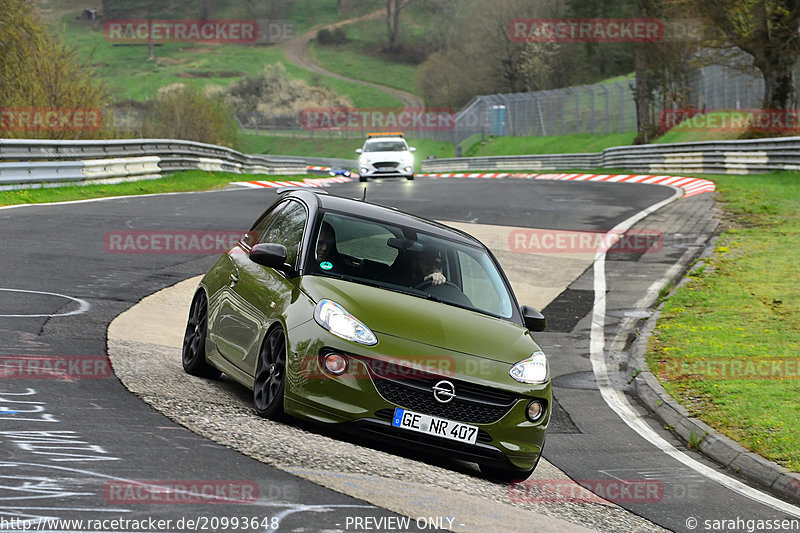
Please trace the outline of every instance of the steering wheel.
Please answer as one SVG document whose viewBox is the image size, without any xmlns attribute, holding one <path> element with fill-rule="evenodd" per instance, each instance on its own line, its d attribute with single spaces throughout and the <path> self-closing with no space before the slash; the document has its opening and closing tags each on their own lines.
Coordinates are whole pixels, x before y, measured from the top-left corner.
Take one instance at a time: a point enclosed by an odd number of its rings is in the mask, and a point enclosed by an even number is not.
<svg viewBox="0 0 800 533">
<path fill-rule="evenodd" d="M 448 281 L 440 285 L 433 285 L 433 280 L 426 280 L 416 286 L 415 290 L 431 289 L 430 293 L 451 303 L 471 307 L 472 303 L 459 287 L 453 283 Z"/>
<path fill-rule="evenodd" d="M 415 290 L 422 290 L 428 287 L 433 285 L 433 279 L 428 279 L 430 280 L 426 280 L 414 287 Z M 436 285 L 436 287 L 442 287 L 449 286 L 454 288 L 461 292 L 461 290 L 458 286 L 451 282 L 445 280 L 444 284 Z"/>
</svg>

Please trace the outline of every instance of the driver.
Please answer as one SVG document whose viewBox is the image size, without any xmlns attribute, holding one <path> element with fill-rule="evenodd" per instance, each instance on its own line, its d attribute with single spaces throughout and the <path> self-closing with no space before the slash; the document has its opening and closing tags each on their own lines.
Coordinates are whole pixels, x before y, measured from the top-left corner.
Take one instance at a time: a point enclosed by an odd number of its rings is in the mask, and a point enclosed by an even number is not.
<svg viewBox="0 0 800 533">
<path fill-rule="evenodd" d="M 393 284 L 409 287 L 417 287 L 422 284 L 429 282 L 433 285 L 442 285 L 448 281 L 441 271 L 438 250 L 429 244 L 422 252 L 401 248 L 393 264 L 378 278 Z"/>
<path fill-rule="evenodd" d="M 416 261 L 412 261 L 412 277 L 417 280 L 422 279 L 415 286 L 424 282 L 430 280 L 433 285 L 442 285 L 447 281 L 441 270 L 438 251 L 429 245 L 421 254 L 415 254 Z"/>
</svg>

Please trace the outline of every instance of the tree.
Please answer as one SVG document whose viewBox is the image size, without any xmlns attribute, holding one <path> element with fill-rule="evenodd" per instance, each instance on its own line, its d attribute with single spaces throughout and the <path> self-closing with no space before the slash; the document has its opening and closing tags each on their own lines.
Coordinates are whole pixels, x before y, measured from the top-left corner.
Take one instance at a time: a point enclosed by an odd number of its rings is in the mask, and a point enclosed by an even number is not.
<svg viewBox="0 0 800 533">
<path fill-rule="evenodd" d="M 552 6 L 544 0 L 478 0 L 459 26 L 461 31 L 444 51 L 433 54 L 426 60 L 417 77 L 417 84 L 428 105 L 434 106 L 453 107 L 461 106 L 478 94 L 521 92 L 552 88 L 554 76 L 565 66 L 560 60 L 560 43 L 544 42 L 515 42 L 509 35 L 509 21 L 518 18 L 550 18 L 554 14 Z"/>
<path fill-rule="evenodd" d="M 78 60 L 74 51 L 65 48 L 57 42 L 52 33 L 37 17 L 30 2 L 26 0 L 1 0 L 0 5 L 0 95 L 0 108 L 73 110 L 80 109 L 104 110 L 107 96 L 103 88 L 92 79 L 91 72 L 86 63 Z M 103 129 L 60 130 L 54 127 L 41 130 L 0 131 L 2 138 L 14 136 L 57 139 L 102 136 L 108 133 L 108 120 L 103 120 Z"/>
<path fill-rule="evenodd" d="M 204 94 L 198 88 L 179 85 L 166 90 L 161 90 L 155 99 L 149 102 L 141 128 L 142 137 L 158 138 L 181 139 L 233 147 L 238 131 L 232 112 L 219 95 Z"/>
<path fill-rule="evenodd" d="M 199 13 L 195 12 L 197 7 L 191 0 L 103 0 L 103 14 L 106 20 L 125 19 L 145 19 L 151 25 L 153 20 L 175 18 L 207 18 L 209 5 L 207 1 L 201 2 L 201 8 Z M 148 61 L 155 61 L 154 52 L 155 44 L 152 37 L 152 27 L 148 31 Z"/>
<path fill-rule="evenodd" d="M 399 49 L 398 40 L 400 18 L 400 14 L 402 10 L 415 3 L 420 0 L 386 0 L 386 18 L 388 42 L 388 51 L 395 52 Z"/>
<path fill-rule="evenodd" d="M 796 87 L 793 79 L 792 70 L 800 55 L 800 40 L 797 35 L 800 24 L 800 3 L 796 0 L 677 0 L 685 7 L 700 15 L 710 28 L 717 32 L 717 44 L 721 46 L 735 46 L 752 57 L 754 66 L 761 72 L 765 83 L 763 107 L 767 109 L 777 109 L 794 108 L 798 103 Z"/>
</svg>

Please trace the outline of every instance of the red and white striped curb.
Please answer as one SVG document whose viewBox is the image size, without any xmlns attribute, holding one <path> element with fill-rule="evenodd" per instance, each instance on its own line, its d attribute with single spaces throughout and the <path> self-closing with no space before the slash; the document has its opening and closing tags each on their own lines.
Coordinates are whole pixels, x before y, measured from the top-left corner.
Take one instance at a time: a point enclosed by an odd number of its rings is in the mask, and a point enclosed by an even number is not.
<svg viewBox="0 0 800 533">
<path fill-rule="evenodd" d="M 332 167 L 322 166 L 307 166 L 306 169 L 308 171 L 330 171 Z"/>
<path fill-rule="evenodd" d="M 700 178 L 683 177 L 664 175 L 632 175 L 572 174 L 568 173 L 552 174 L 520 173 L 442 173 L 438 174 L 416 174 L 420 177 L 447 178 L 507 178 L 549 180 L 588 181 L 638 183 L 668 185 L 680 188 L 684 191 L 683 198 L 715 190 L 715 184 L 708 180 Z M 353 177 L 336 176 L 324 178 L 307 178 L 302 181 L 257 181 L 233 182 L 233 184 L 251 188 L 296 186 L 303 187 L 322 187 L 335 183 L 342 183 L 352 181 Z"/>
<path fill-rule="evenodd" d="M 335 183 L 351 182 L 352 178 L 341 176 L 335 176 L 324 178 L 307 178 L 302 181 L 256 181 L 232 182 L 232 184 L 251 188 L 273 188 L 293 186 L 298 187 L 323 187 Z"/>
<path fill-rule="evenodd" d="M 451 173 L 449 174 L 417 174 L 421 177 L 454 178 L 510 178 L 548 180 L 595 181 L 638 183 L 669 185 L 680 188 L 684 191 L 684 198 L 707 192 L 714 192 L 715 184 L 708 180 L 700 178 L 682 177 L 663 175 L 614 175 L 565 173 L 553 174 L 517 173 Z"/>
</svg>

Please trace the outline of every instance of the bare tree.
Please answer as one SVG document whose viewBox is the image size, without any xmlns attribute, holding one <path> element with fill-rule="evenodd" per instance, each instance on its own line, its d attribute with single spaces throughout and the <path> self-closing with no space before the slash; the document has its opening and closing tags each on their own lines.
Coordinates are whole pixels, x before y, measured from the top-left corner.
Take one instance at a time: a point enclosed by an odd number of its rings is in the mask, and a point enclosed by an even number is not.
<svg viewBox="0 0 800 533">
<path fill-rule="evenodd" d="M 553 78 L 559 69 L 560 48 L 558 43 L 518 42 L 512 40 L 508 30 L 510 21 L 517 18 L 554 16 L 552 5 L 543 0 L 479 0 L 460 26 L 461 32 L 446 50 L 432 55 L 424 64 L 417 78 L 418 87 L 430 105 L 449 106 L 453 107 L 463 105 L 476 94 L 519 92 L 551 88 Z"/>
<path fill-rule="evenodd" d="M 675 0 L 677 4 L 698 14 L 717 34 L 716 45 L 737 47 L 752 57 L 754 66 L 761 72 L 765 83 L 763 106 L 768 109 L 775 109 L 795 107 L 798 101 L 792 70 L 800 55 L 800 39 L 797 31 L 800 26 L 800 3 L 796 0 Z"/>
<path fill-rule="evenodd" d="M 420 0 L 386 0 L 386 18 L 388 42 L 388 51 L 395 52 L 399 49 L 398 39 L 400 20 L 400 12 Z"/>
</svg>

